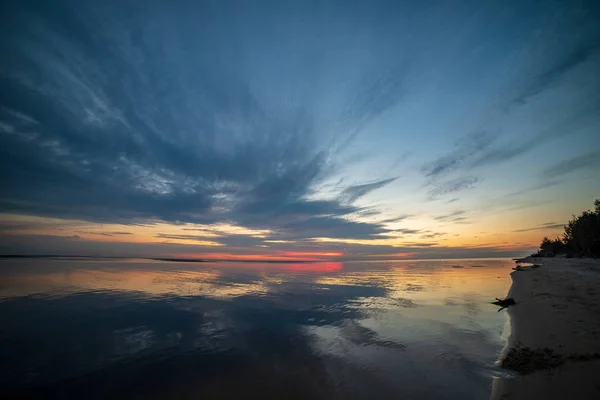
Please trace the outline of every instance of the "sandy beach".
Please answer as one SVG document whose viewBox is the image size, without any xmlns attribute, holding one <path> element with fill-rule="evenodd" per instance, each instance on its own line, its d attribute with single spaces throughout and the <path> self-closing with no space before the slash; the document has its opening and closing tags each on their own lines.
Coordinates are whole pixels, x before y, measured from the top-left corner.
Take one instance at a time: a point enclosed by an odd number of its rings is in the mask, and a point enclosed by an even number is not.
<svg viewBox="0 0 600 400">
<path fill-rule="evenodd" d="M 511 333 L 506 351 L 501 362 L 503 367 L 520 373 L 516 378 L 500 378 L 494 381 L 491 399 L 591 399 L 600 398 L 600 380 L 597 375 L 600 368 L 600 260 L 555 258 L 524 259 L 524 261 L 542 265 L 533 269 L 529 268 L 511 273 L 513 283 L 508 296 L 513 297 L 517 304 L 508 308 L 511 326 Z"/>
</svg>

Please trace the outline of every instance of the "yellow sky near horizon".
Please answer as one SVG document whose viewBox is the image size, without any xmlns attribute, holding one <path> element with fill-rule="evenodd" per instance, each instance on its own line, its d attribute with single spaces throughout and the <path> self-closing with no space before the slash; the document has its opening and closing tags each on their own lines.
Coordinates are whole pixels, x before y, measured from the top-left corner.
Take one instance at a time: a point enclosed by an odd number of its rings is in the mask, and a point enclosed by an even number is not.
<svg viewBox="0 0 600 400">
<path fill-rule="evenodd" d="M 394 251 L 395 248 L 401 249 L 419 248 L 423 246 L 450 248 L 493 248 L 497 250 L 518 251 L 536 247 L 544 235 L 555 236 L 562 234 L 562 228 L 528 230 L 521 232 L 515 232 L 515 223 L 507 218 L 491 217 L 483 224 L 454 224 L 448 225 L 438 222 L 438 230 L 444 230 L 444 235 L 428 237 L 426 232 L 431 232 L 433 228 L 423 229 L 424 233 L 414 234 L 398 234 L 391 237 L 360 239 L 318 237 L 310 238 L 300 241 L 277 239 L 277 231 L 254 229 L 224 223 L 209 225 L 187 223 L 173 224 L 157 221 L 147 222 L 143 224 L 108 224 L 77 220 L 9 214 L 0 214 L 0 227 L 5 234 L 21 236 L 34 235 L 42 235 L 62 237 L 72 237 L 89 242 L 147 244 L 173 244 L 194 246 L 194 250 L 189 254 L 198 254 L 197 247 L 206 248 L 206 253 L 214 254 L 218 253 L 229 254 L 225 239 L 235 236 L 256 239 L 261 243 L 259 252 L 268 256 L 278 255 L 287 257 L 284 253 L 291 252 L 300 244 L 303 249 L 303 254 L 311 254 L 306 248 L 312 245 L 318 246 L 318 255 L 327 258 L 327 250 L 323 250 L 323 246 L 331 245 L 332 251 L 353 246 L 361 247 L 361 253 L 368 253 L 371 246 L 388 246 L 391 250 L 386 254 L 374 254 L 374 257 L 389 256 L 393 258 L 410 258 L 412 253 L 408 251 Z M 420 221 L 411 221 L 410 226 L 431 225 L 437 222 L 424 219 Z M 248 253 L 257 254 L 257 246 L 248 246 Z M 351 255 L 352 249 L 340 253 Z M 295 252 L 296 256 L 301 257 L 300 252 Z M 151 254 L 157 256 L 163 254 Z"/>
</svg>

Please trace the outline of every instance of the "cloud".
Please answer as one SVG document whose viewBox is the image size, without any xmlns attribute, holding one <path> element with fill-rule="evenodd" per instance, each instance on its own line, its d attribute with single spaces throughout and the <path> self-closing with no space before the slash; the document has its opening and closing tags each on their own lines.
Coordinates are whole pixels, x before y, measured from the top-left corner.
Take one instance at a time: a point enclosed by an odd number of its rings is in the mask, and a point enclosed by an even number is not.
<svg viewBox="0 0 600 400">
<path fill-rule="evenodd" d="M 138 243 L 95 241 L 70 236 L 40 235 L 27 234 L 21 235 L 9 235 L 0 233 L 0 254 L 52 254 L 75 255 L 89 254 L 105 256 L 109 255 L 138 257 L 151 255 L 156 257 L 177 254 L 199 255 L 207 252 L 208 248 L 200 243 L 194 244 L 176 240 L 157 243 Z M 524 245 L 520 246 L 515 245 L 457 246 L 443 246 L 436 242 L 415 242 L 407 241 L 400 245 L 391 246 L 381 244 L 349 242 L 343 239 L 334 239 L 324 242 L 305 240 L 282 243 L 270 243 L 268 239 L 263 242 L 276 250 L 280 249 L 289 250 L 292 244 L 295 251 L 299 252 L 304 250 L 313 252 L 320 248 L 325 252 L 340 252 L 344 254 L 339 260 L 370 260 L 373 256 L 394 258 L 392 254 L 413 253 L 412 257 L 420 258 L 506 257 L 521 253 L 526 254 L 535 250 L 535 246 Z M 233 254 L 263 254 L 265 249 L 258 247 L 248 247 L 243 243 L 239 246 L 227 246 L 227 252 Z M 212 253 L 214 248 L 208 251 Z"/>
<path fill-rule="evenodd" d="M 395 181 L 398 178 L 392 178 L 365 184 L 351 186 L 343 190 L 340 196 L 341 200 L 347 203 L 352 203 L 369 193 L 375 190 L 385 186 Z"/>
<path fill-rule="evenodd" d="M 436 200 L 448 194 L 468 189 L 473 188 L 480 179 L 476 177 L 472 176 L 466 176 L 441 183 L 432 189 L 428 193 L 428 200 Z"/>
<path fill-rule="evenodd" d="M 512 232 L 524 232 L 540 230 L 549 230 L 560 229 L 564 228 L 565 224 L 551 222 L 535 227 L 523 229 L 515 230 Z"/>
<path fill-rule="evenodd" d="M 485 130 L 478 130 L 465 136 L 455 143 L 454 150 L 432 162 L 425 164 L 420 171 L 427 177 L 434 179 L 454 171 L 470 170 L 487 166 L 501 164 L 524 155 L 535 150 L 539 147 L 576 133 L 586 127 L 598 122 L 600 104 L 597 96 L 579 104 L 565 116 L 554 121 L 550 124 L 537 132 L 524 132 L 520 140 L 502 143 L 499 139 L 501 135 L 493 135 Z M 531 98 L 522 94 L 520 98 L 523 100 Z M 562 70 L 558 66 L 555 71 Z"/>
<path fill-rule="evenodd" d="M 568 54 L 559 59 L 552 65 L 544 71 L 538 74 L 530 80 L 530 82 L 521 89 L 520 93 L 513 98 L 508 102 L 507 107 L 509 108 L 525 104 L 532 98 L 547 90 L 572 71 L 577 67 L 584 63 L 597 54 L 599 47 L 597 43 L 592 43 L 576 48 Z"/>
<path fill-rule="evenodd" d="M 480 130 L 469 134 L 457 141 L 454 146 L 455 150 L 448 154 L 432 162 L 425 165 L 421 168 L 422 173 L 427 177 L 437 177 L 459 168 L 468 160 L 473 158 L 479 153 L 489 148 L 496 138 L 488 132 Z"/>
<path fill-rule="evenodd" d="M 466 218 L 466 217 L 455 217 L 457 218 L 453 218 L 449 221 L 459 224 L 469 224 L 473 223 Z"/>
<path fill-rule="evenodd" d="M 497 165 L 511 160 L 534 150 L 555 140 L 575 134 L 581 129 L 589 125 L 598 121 L 598 112 L 600 104 L 597 99 L 581 106 L 567 117 L 555 122 L 532 135 L 524 135 L 525 139 L 519 142 L 507 143 L 493 147 L 482 153 L 470 163 L 469 168 L 476 168 L 491 165 Z"/>
<path fill-rule="evenodd" d="M 91 235 L 110 236 L 115 236 L 132 235 L 132 233 L 128 232 L 106 232 L 86 231 L 75 231 L 78 233 Z"/>
<path fill-rule="evenodd" d="M 392 45 L 365 46 L 364 53 L 339 54 L 340 62 L 358 57 L 366 61 L 347 68 L 348 76 L 340 76 L 337 68 L 325 70 L 317 76 L 309 74 L 341 39 L 328 36 L 329 42 L 307 44 L 304 33 L 291 31 L 266 42 L 264 38 L 273 28 L 270 16 L 239 23 L 252 33 L 242 36 L 223 27 L 229 26 L 230 13 L 212 15 L 198 10 L 199 20 L 184 22 L 152 6 L 137 14 L 109 13 L 101 6 L 69 4 L 69 13 L 48 13 L 42 8 L 18 8 L 14 21 L 36 19 L 36 24 L 13 22 L 2 27 L 0 47 L 9 56 L 2 66 L 12 73 L 0 75 L 0 122 L 15 132 L 0 135 L 0 211 L 108 223 L 136 224 L 157 222 L 212 224 L 223 221 L 240 226 L 277 229 L 287 238 L 301 238 L 316 234 L 366 238 L 388 232 L 378 223 L 352 222 L 349 217 L 366 210 L 349 204 L 394 181 L 396 177 L 343 188 L 341 198 L 325 201 L 308 199 L 315 188 L 336 172 L 341 151 L 374 119 L 396 104 L 403 96 L 408 65 L 388 56 Z M 321 94 L 305 91 L 306 86 L 340 94 L 341 106 L 322 116 Z M 278 48 L 295 48 L 304 55 L 300 66 L 279 53 Z M 330 31 L 330 22 L 312 27 L 315 35 Z M 272 63 L 259 63 L 260 59 L 277 60 L 277 69 L 268 68 Z M 296 88 L 288 85 L 301 77 L 303 84 Z M 103 27 L 98 33 L 87 28 L 96 24 Z"/>
<path fill-rule="evenodd" d="M 391 231 L 380 234 L 379 236 L 388 237 L 401 237 L 407 235 L 413 235 L 421 232 L 421 230 L 419 229 L 415 229 L 403 228 L 401 229 L 395 229 Z"/>
<path fill-rule="evenodd" d="M 560 162 L 542 171 L 541 176 L 547 179 L 555 179 L 564 175 L 589 168 L 600 167 L 600 151 L 595 151 L 571 158 Z"/>
<path fill-rule="evenodd" d="M 455 218 L 452 217 L 456 217 L 464 214 L 467 212 L 464 210 L 457 210 L 450 213 L 442 215 L 437 216 L 433 218 L 434 220 L 439 221 L 445 221 L 450 220 Z"/>
<path fill-rule="evenodd" d="M 421 238 L 426 239 L 432 239 L 445 236 L 447 235 L 447 233 L 439 232 L 431 232 L 433 233 L 429 233 L 421 235 Z"/>
<path fill-rule="evenodd" d="M 509 193 L 503 197 L 508 198 L 513 198 L 513 199 L 517 196 L 522 196 L 525 194 L 541 190 L 561 184 L 564 180 L 557 180 L 551 179 L 553 180 L 546 180 L 536 185 L 520 190 Z"/>
<path fill-rule="evenodd" d="M 387 223 L 389 223 L 400 222 L 415 216 L 411 214 L 404 214 L 399 216 L 385 219 L 379 222 L 382 224 Z"/>
<path fill-rule="evenodd" d="M 576 133 L 581 129 L 597 121 L 598 115 L 598 105 L 593 102 L 584 106 L 567 118 L 539 131 L 531 136 L 527 135 L 524 141 L 493 145 L 497 139 L 484 132 L 478 132 L 476 136 L 468 135 L 455 144 L 457 149 L 442 157 L 422 167 L 421 171 L 426 177 L 437 178 L 454 171 L 463 171 L 493 165 L 501 164 L 531 152 L 540 146 L 547 144 L 557 139 Z M 469 144 L 469 140 L 474 141 Z"/>
<path fill-rule="evenodd" d="M 192 241 L 213 246 L 222 246 L 223 244 L 208 239 L 213 238 L 200 235 L 188 235 L 166 234 L 160 233 L 154 236 L 157 238 L 164 239 L 169 239 L 181 241 Z"/>
</svg>

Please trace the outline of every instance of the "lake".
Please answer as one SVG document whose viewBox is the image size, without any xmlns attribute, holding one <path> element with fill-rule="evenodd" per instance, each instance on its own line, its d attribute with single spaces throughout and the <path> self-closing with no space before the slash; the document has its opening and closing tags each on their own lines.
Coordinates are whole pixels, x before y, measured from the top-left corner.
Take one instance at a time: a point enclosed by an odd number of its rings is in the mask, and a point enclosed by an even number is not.
<svg viewBox="0 0 600 400">
<path fill-rule="evenodd" d="M 296 263 L 200 263 L 97 259 L 26 259 L 0 260 L 0 396 L 59 398 L 362 398 L 489 399 L 493 379 L 506 373 L 494 364 L 506 342 L 509 331 L 508 315 L 489 303 L 495 297 L 505 296 L 509 288 L 511 260 L 501 259 L 472 260 Z"/>
</svg>

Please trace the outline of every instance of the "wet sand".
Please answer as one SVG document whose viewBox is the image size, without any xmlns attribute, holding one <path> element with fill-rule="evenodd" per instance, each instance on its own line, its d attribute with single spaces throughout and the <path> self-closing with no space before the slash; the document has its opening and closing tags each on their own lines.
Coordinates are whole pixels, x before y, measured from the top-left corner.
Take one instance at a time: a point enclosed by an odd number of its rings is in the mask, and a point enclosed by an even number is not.
<svg viewBox="0 0 600 400">
<path fill-rule="evenodd" d="M 518 303 L 508 308 L 511 326 L 508 348 L 501 361 L 503 367 L 517 372 L 519 376 L 512 378 L 500 378 L 494 381 L 491 399 L 589 399 L 600 398 L 600 380 L 597 375 L 600 370 L 600 260 L 590 260 L 555 258 L 524 259 L 524 261 L 542 265 L 534 269 L 526 268 L 522 271 L 511 272 L 513 282 L 509 295 Z"/>
</svg>

